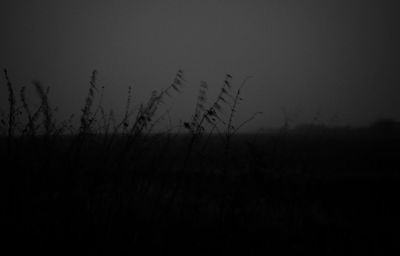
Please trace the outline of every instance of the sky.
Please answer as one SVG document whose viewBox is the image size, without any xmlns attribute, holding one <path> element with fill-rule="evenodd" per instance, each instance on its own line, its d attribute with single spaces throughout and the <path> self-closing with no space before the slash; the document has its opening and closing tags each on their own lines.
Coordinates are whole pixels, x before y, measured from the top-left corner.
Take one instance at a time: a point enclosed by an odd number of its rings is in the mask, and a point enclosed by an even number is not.
<svg viewBox="0 0 400 256">
<path fill-rule="evenodd" d="M 3 0 L 0 9 L 0 67 L 8 69 L 10 77 L 16 86 L 26 85 L 29 93 L 33 91 L 32 80 L 39 80 L 46 86 L 50 86 L 50 104 L 58 109 L 58 119 L 66 118 L 71 113 L 79 114 L 87 93 L 92 69 L 98 70 L 98 86 L 105 86 L 104 106 L 120 114 L 124 110 L 128 86 L 132 86 L 133 110 L 150 97 L 151 91 L 166 88 L 172 81 L 178 69 L 183 69 L 185 78 L 185 87 L 182 93 L 174 95 L 163 108 L 169 109 L 174 122 L 189 120 L 194 111 L 197 93 L 202 79 L 209 85 L 208 98 L 210 102 L 214 100 L 226 74 L 232 74 L 234 88 L 238 87 L 246 76 L 252 76 L 242 91 L 243 102 L 239 105 L 235 123 L 239 123 L 256 112 L 264 112 L 245 127 L 249 130 L 282 125 L 286 116 L 292 124 L 316 122 L 332 125 L 365 125 L 378 118 L 387 117 L 400 120 L 399 31 L 399 5 L 396 1 L 348 0 L 325 1 L 321 0 L 215 0 L 173 0 L 119 0 L 109 1 Z M 7 93 L 4 78 L 0 78 L 0 108 L 6 111 Z M 37 104 L 32 95 L 32 105 Z"/>
</svg>

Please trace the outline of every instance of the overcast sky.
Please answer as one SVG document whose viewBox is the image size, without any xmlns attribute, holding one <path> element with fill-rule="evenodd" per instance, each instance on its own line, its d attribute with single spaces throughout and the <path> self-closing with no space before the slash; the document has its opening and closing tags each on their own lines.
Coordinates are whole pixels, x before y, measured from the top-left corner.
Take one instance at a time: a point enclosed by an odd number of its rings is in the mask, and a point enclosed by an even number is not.
<svg viewBox="0 0 400 256">
<path fill-rule="evenodd" d="M 233 76 L 233 85 L 238 86 L 247 75 L 253 76 L 243 91 L 244 100 L 239 109 L 238 122 L 257 111 L 262 111 L 263 115 L 249 125 L 248 129 L 282 125 L 284 107 L 294 123 L 311 122 L 317 114 L 321 123 L 345 125 L 363 125 L 379 117 L 391 117 L 400 120 L 399 27 L 400 21 L 397 1 L 342 0 L 329 1 L 317 0 L 231 0 L 207 1 L 179 0 L 137 1 L 133 0 L 95 1 L 71 0 L 67 1 L 45 0 L 2 0 L 0 7 L 0 66 L 8 69 L 12 80 L 18 85 L 28 85 L 34 78 L 51 87 L 50 101 L 60 109 L 60 118 L 70 113 L 78 113 L 84 102 L 92 69 L 98 69 L 98 83 L 105 87 L 105 105 L 118 111 L 123 110 L 128 86 L 133 86 L 133 103 L 138 104 L 147 99 L 153 89 L 161 89 L 169 86 L 178 68 L 184 71 L 187 85 L 182 94 L 174 96 L 167 104 L 175 120 L 188 120 L 194 111 L 196 95 L 201 79 L 209 83 L 209 100 L 214 98 L 227 72 Z M 1 77 L 0 100 L 2 108 L 7 101 L 6 88 Z"/>
</svg>

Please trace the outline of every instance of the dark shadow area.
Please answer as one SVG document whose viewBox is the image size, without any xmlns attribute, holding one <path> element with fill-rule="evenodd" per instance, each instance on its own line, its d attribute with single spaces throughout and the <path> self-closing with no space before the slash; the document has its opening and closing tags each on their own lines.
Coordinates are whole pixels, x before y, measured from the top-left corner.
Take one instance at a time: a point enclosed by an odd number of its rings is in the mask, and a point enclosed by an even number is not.
<svg viewBox="0 0 400 256">
<path fill-rule="evenodd" d="M 56 124 L 52 109 L 48 102 L 48 90 L 38 82 L 33 83 L 42 103 L 38 109 L 30 109 L 21 88 L 18 102 L 11 82 L 5 72 L 9 94 L 9 111 L 1 125 L 4 136 L 0 137 L 0 148 L 2 203 L 2 230 L 6 237 L 5 244 L 15 252 L 69 252 L 122 254 L 142 251 L 164 253 L 183 253 L 192 255 L 242 253 L 288 253 L 322 255 L 341 255 L 345 253 L 380 254 L 398 249 L 399 211 L 397 203 L 400 187 L 400 127 L 398 122 L 389 119 L 379 120 L 367 127 L 362 128 L 340 127 L 306 124 L 291 129 L 287 127 L 263 133 L 238 133 L 232 121 L 242 87 L 235 92 L 230 91 L 231 75 L 227 75 L 220 93 L 213 104 L 205 104 L 207 85 L 202 82 L 193 119 L 182 124 L 185 133 L 177 133 L 170 130 L 157 133 L 151 131 L 155 121 L 154 115 L 163 96 L 182 90 L 182 71 L 178 71 L 172 85 L 160 93 L 154 92 L 146 104 L 142 104 L 135 118 L 129 118 L 130 89 L 128 95 L 126 113 L 121 122 L 116 122 L 112 115 L 107 115 L 93 103 L 96 95 L 96 72 L 92 74 L 88 95 L 81 113 L 79 128 L 68 134 L 69 123 Z M 228 121 L 219 121 L 221 108 L 230 114 Z M 229 99 L 233 100 L 228 108 L 223 103 Z"/>
<path fill-rule="evenodd" d="M 169 134 L 152 135 L 139 138 L 123 159 L 118 154 L 128 138 L 122 135 L 116 136 L 108 146 L 105 136 L 88 136 L 77 157 L 76 136 L 38 137 L 21 137 L 12 139 L 11 154 L 6 149 L 6 138 L 1 138 L 2 186 L 5 204 L 3 222 L 9 242 L 19 245 L 16 249 L 29 250 L 50 250 L 54 248 L 92 252 L 120 252 L 141 250 L 170 252 L 213 253 L 269 251 L 324 254 L 340 254 L 347 252 L 381 253 L 398 247 L 399 210 L 397 204 L 400 187 L 399 173 L 400 139 L 399 130 L 375 125 L 365 129 L 307 127 L 303 126 L 291 131 L 266 134 L 239 134 L 232 140 L 229 158 L 224 155 L 224 145 L 218 135 L 199 139 L 189 160 L 184 165 L 189 135 Z"/>
</svg>

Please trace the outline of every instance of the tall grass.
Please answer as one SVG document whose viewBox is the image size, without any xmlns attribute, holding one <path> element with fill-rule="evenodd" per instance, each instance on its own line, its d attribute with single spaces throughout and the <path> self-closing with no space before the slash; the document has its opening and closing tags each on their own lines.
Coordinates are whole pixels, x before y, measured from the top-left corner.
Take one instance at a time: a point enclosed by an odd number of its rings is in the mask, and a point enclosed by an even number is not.
<svg viewBox="0 0 400 256">
<path fill-rule="evenodd" d="M 16 108 L 16 100 L 13 87 L 9 77 L 7 69 L 4 69 L 4 77 L 5 75 L 6 84 L 8 92 L 8 104 L 9 108 L 8 117 L 8 128 L 7 132 L 8 140 L 7 145 L 8 143 L 8 150 L 10 150 L 12 139 L 14 135 L 14 133 L 16 122 L 16 117 L 17 113 Z"/>
<path fill-rule="evenodd" d="M 370 138 L 366 131 L 346 131 L 324 132 L 324 140 L 285 131 L 285 143 L 280 138 L 281 134 L 257 135 L 238 134 L 241 129 L 261 113 L 257 112 L 238 122 L 237 115 L 248 78 L 236 87 L 232 75 L 226 75 L 216 96 L 210 95 L 207 82 L 201 81 L 191 117 L 180 125 L 169 124 L 170 129 L 160 132 L 153 132 L 162 119 L 170 119 L 170 112 L 165 103 L 187 89 L 183 70 L 178 70 L 171 83 L 162 90 L 153 92 L 137 111 L 132 110 L 134 87 L 128 87 L 127 98 L 121 120 L 112 110 L 108 111 L 102 106 L 104 89 L 97 86 L 97 71 L 93 71 L 89 80 L 88 91 L 78 118 L 78 125 L 74 125 L 74 116 L 57 123 L 55 110 L 50 102 L 49 89 L 38 82 L 33 82 L 36 95 L 40 101 L 39 108 L 31 104 L 24 86 L 19 89 L 19 97 L 15 97 L 16 88 L 4 70 L 8 95 L 8 111 L 1 115 L 1 123 L 5 133 L 0 142 L 9 145 L 4 150 L 0 148 L 0 159 L 3 164 L 1 184 L 6 196 L 6 222 L 11 237 L 23 244 L 42 248 L 68 246 L 76 250 L 76 244 L 83 244 L 91 250 L 114 252 L 120 248 L 135 250 L 140 247 L 161 249 L 185 247 L 186 251 L 208 249 L 214 252 L 254 248 L 289 248 L 296 252 L 322 247 L 314 240 L 323 239 L 324 245 L 333 246 L 343 242 L 336 232 L 358 223 L 363 235 L 383 234 L 380 224 L 368 231 L 362 221 L 377 218 L 395 220 L 386 213 L 391 211 L 390 204 L 382 204 L 381 199 L 390 196 L 397 184 L 395 177 L 389 182 L 364 178 L 357 194 L 350 193 L 353 183 L 330 177 L 354 168 L 372 172 L 377 170 L 392 174 L 398 170 L 399 137 L 390 140 L 386 137 Z M 396 122 L 374 124 L 374 132 L 396 133 Z M 383 210 L 377 213 L 370 209 L 371 205 Z M 366 242 L 356 235 L 352 240 Z M 185 132 L 173 132 L 177 128 Z"/>
</svg>

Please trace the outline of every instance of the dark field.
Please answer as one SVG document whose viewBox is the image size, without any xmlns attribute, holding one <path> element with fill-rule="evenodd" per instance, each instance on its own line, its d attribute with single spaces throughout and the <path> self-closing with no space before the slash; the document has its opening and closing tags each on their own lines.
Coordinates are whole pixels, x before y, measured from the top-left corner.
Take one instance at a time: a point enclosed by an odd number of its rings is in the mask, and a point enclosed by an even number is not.
<svg viewBox="0 0 400 256">
<path fill-rule="evenodd" d="M 380 255 L 399 248 L 399 217 L 398 196 L 400 188 L 400 130 L 398 122 L 391 120 L 381 120 L 365 128 L 334 128 L 313 124 L 290 129 L 286 123 L 279 129 L 266 133 L 243 134 L 237 131 L 256 115 L 234 128 L 233 116 L 241 99 L 240 88 L 235 93 L 230 84 L 231 75 L 227 75 L 215 102 L 210 104 L 206 101 L 207 83 L 201 83 L 193 119 L 180 125 L 185 132 L 177 133 L 173 128 L 158 134 L 151 129 L 157 124 L 156 111 L 166 97 L 181 90 L 183 71 L 179 71 L 170 87 L 158 93 L 154 92 L 146 104 L 142 104 L 133 118 L 130 110 L 131 88 L 128 92 L 125 117 L 117 122 L 111 112 L 106 114 L 101 104 L 102 93 L 96 88 L 96 71 L 92 73 L 88 94 L 80 118 L 79 128 L 74 128 L 72 121 L 56 122 L 54 112 L 48 101 L 49 90 L 37 82 L 33 83 L 41 105 L 33 109 L 25 97 L 25 86 L 19 89 L 19 99 L 5 69 L 8 94 L 8 113 L 1 113 L 0 138 L 1 183 L 3 208 L 1 228 L 6 237 L 2 242 L 14 252 L 117 254 L 138 252 L 181 253 L 192 255 L 242 253 L 250 254 L 258 252 L 327 255 L 341 255 L 348 253 Z"/>
<path fill-rule="evenodd" d="M 7 138 L 2 138 L 1 149 L 3 202 L 5 215 L 2 219 L 2 226 L 7 235 L 7 243 L 16 245 L 12 250 L 43 251 L 47 250 L 98 253 L 134 252 L 142 250 L 196 254 L 272 252 L 287 252 L 326 255 L 340 255 L 347 252 L 380 254 L 399 247 L 399 214 L 398 210 L 400 138 L 398 131 L 377 131 L 373 129 L 324 129 L 316 131 L 278 131 L 265 134 L 239 134 L 232 138 L 228 155 L 225 150 L 223 140 L 217 135 L 197 139 L 188 155 L 191 136 L 165 133 L 137 137 L 127 150 L 128 136 L 88 136 L 14 137 L 7 149 Z"/>
</svg>

